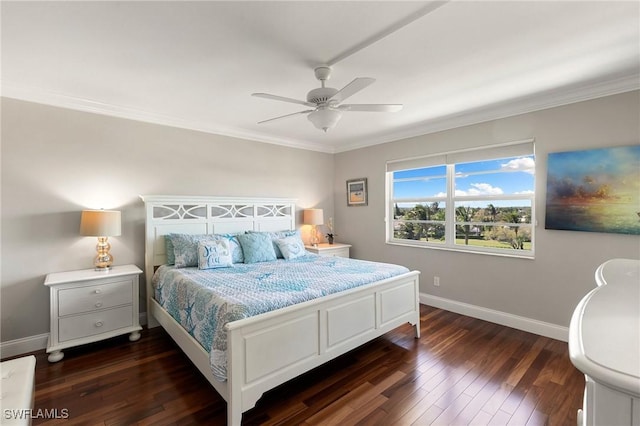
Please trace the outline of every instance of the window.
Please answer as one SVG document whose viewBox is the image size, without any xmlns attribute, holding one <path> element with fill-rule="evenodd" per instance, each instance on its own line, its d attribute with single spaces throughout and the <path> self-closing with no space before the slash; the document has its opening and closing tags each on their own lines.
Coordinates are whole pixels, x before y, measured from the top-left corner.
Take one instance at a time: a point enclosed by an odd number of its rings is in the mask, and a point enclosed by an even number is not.
<svg viewBox="0 0 640 426">
<path fill-rule="evenodd" d="M 475 150 L 461 151 L 426 157 L 387 162 L 387 243 L 529 257 L 534 254 L 534 239 L 535 163 L 533 151 L 533 140 Z"/>
</svg>

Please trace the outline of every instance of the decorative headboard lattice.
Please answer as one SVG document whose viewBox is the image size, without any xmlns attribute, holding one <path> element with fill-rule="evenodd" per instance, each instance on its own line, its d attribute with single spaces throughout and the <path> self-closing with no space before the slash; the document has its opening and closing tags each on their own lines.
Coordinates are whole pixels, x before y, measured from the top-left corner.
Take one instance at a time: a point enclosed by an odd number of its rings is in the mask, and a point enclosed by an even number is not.
<svg viewBox="0 0 640 426">
<path fill-rule="evenodd" d="M 229 233 L 236 233 L 250 230 L 257 231 L 275 231 L 295 229 L 296 225 L 295 216 L 295 199 L 245 198 L 168 196 L 146 196 L 141 196 L 146 205 L 146 262 L 152 266 L 160 265 L 166 262 L 166 257 L 164 235 L 171 233 L 200 234 Z"/>
</svg>

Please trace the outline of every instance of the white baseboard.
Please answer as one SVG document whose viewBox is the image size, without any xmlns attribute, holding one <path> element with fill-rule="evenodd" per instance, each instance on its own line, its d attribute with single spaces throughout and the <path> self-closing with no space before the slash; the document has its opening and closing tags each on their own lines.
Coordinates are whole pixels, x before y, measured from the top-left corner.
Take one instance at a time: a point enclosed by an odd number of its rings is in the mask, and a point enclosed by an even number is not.
<svg viewBox="0 0 640 426">
<path fill-rule="evenodd" d="M 424 293 L 420 293 L 420 302 L 427 305 L 506 326 L 566 342 L 568 341 L 568 328 L 545 322 L 469 304 Z M 44 349 L 46 348 L 49 333 L 33 336 L 0 343 L 0 358 L 6 358 Z M 141 325 L 147 325 L 146 313 L 139 313 L 139 320 Z"/>
<path fill-rule="evenodd" d="M 48 333 L 37 335 L 0 343 L 0 358 L 5 359 L 3 358 L 11 357 L 39 350 L 46 348 L 49 335 Z"/>
<path fill-rule="evenodd" d="M 460 314 L 502 325 L 524 331 L 566 342 L 568 341 L 569 328 L 525 317 L 515 315 L 453 300 L 431 295 L 424 293 L 420 293 L 420 302 L 424 304 Z"/>
<path fill-rule="evenodd" d="M 37 335 L 5 342 L 0 342 L 0 357 L 2 359 L 40 350 L 46 349 L 49 333 Z M 146 312 L 139 313 L 139 321 L 142 326 L 147 324 Z"/>
</svg>

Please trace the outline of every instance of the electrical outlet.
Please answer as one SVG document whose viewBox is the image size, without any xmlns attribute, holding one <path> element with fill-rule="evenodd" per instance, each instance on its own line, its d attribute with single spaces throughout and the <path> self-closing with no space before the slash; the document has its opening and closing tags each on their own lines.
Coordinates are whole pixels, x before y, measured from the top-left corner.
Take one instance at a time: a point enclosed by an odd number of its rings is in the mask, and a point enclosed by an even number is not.
<svg viewBox="0 0 640 426">
<path fill-rule="evenodd" d="M 440 286 L 440 278 L 438 276 L 434 276 L 433 285 L 436 286 Z"/>
</svg>

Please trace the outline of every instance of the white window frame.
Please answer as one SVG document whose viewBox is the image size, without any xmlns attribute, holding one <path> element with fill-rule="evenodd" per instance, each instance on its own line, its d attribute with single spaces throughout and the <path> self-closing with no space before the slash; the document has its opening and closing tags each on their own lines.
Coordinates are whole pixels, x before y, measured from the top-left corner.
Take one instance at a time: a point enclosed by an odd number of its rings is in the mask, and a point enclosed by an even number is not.
<svg viewBox="0 0 640 426">
<path fill-rule="evenodd" d="M 533 138 L 523 141 L 519 141 L 473 149 L 448 152 L 428 156 L 388 161 L 386 176 L 386 206 L 385 229 L 387 244 L 433 249 L 476 253 L 510 257 L 527 258 L 533 259 L 535 255 L 535 229 L 537 225 L 535 203 L 535 174 L 534 178 L 534 192 L 530 194 L 515 194 L 464 196 L 455 196 L 455 168 L 456 164 L 521 156 L 535 155 Z M 531 250 L 505 249 L 456 244 L 456 203 L 465 202 L 481 201 L 485 202 L 510 200 L 519 201 L 528 201 L 531 206 L 531 223 L 521 225 L 510 222 L 509 227 L 518 227 L 525 226 L 531 229 Z M 445 203 L 445 242 L 434 243 L 429 241 L 420 241 L 394 238 L 394 216 L 396 203 L 431 203 L 435 201 Z M 446 197 L 422 197 L 398 199 L 393 198 L 394 179 L 392 174 L 396 171 L 432 167 L 446 165 L 446 182 L 447 192 Z M 464 222 L 471 225 L 488 226 L 488 222 Z"/>
</svg>

